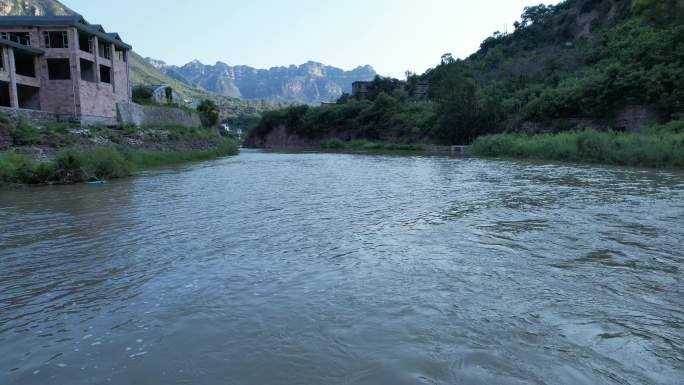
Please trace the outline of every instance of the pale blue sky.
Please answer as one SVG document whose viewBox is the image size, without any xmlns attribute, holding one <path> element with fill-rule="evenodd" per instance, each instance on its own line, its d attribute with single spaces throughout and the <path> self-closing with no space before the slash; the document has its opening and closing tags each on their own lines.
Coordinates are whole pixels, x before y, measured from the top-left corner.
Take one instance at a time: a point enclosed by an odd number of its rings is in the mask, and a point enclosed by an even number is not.
<svg viewBox="0 0 684 385">
<path fill-rule="evenodd" d="M 348 69 L 370 63 L 380 74 L 401 77 L 406 70 L 421 72 L 437 64 L 442 53 L 451 52 L 457 57 L 466 57 L 477 49 L 481 41 L 497 30 L 512 29 L 524 6 L 538 4 L 542 0 L 337 0 L 116 0 L 116 6 L 101 0 L 63 0 L 66 5 L 85 16 L 92 23 L 103 24 L 108 31 L 117 31 L 140 54 L 180 65 L 195 59 L 211 65 L 220 60 L 231 65 L 244 64 L 260 68 L 302 63 L 311 60 Z"/>
</svg>

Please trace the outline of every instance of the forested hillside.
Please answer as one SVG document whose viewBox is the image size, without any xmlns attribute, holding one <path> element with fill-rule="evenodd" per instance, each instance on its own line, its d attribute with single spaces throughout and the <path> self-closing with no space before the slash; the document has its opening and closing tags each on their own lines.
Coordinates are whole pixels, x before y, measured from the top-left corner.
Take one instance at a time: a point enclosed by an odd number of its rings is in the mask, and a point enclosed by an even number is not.
<svg viewBox="0 0 684 385">
<path fill-rule="evenodd" d="M 286 127 L 289 133 L 312 139 L 339 134 L 344 139 L 388 140 L 406 142 L 469 143 L 479 136 L 492 133 L 527 129 L 561 131 L 591 125 L 606 129 L 623 129 L 623 111 L 638 111 L 632 115 L 647 114 L 652 120 L 667 121 L 679 118 L 684 110 L 684 0 L 567 0 L 555 6 L 540 5 L 526 8 L 510 34 L 496 32 L 485 40 L 478 51 L 462 61 L 446 54 L 442 57 L 441 64 L 421 75 L 409 75 L 407 81 L 376 78 L 370 89 L 368 100 L 359 100 L 343 95 L 337 106 L 322 108 L 295 107 L 267 114 L 251 136 L 257 143 L 277 127 Z M 427 97 L 420 91 L 421 83 L 430 85 Z"/>
</svg>

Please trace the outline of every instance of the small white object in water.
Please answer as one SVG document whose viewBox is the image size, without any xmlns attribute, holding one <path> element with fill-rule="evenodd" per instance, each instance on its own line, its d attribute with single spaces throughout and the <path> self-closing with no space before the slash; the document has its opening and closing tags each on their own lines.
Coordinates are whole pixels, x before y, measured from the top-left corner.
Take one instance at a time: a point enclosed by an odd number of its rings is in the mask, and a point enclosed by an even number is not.
<svg viewBox="0 0 684 385">
<path fill-rule="evenodd" d="M 90 334 L 87 335 L 83 337 L 84 341 L 86 339 L 92 338 L 94 336 Z"/>
<path fill-rule="evenodd" d="M 67 365 L 63 363 L 60 363 L 56 365 L 59 366 L 57 367 L 63 368 L 67 367 Z"/>
<path fill-rule="evenodd" d="M 137 339 L 136 341 L 137 343 L 141 343 L 144 341 L 141 339 Z"/>
<path fill-rule="evenodd" d="M 36 370 L 32 373 L 35 375 L 39 374 L 40 372 L 40 370 Z"/>
<path fill-rule="evenodd" d="M 133 349 L 130 347 L 126 347 L 125 351 L 126 349 L 126 351 L 130 351 Z"/>
<path fill-rule="evenodd" d="M 94 343 L 90 345 L 93 346 L 101 345 L 101 342 L 100 341 L 96 341 L 98 342 L 94 342 Z"/>
<path fill-rule="evenodd" d="M 145 355 L 146 354 L 147 354 L 146 350 L 145 352 L 136 353 L 129 356 L 131 358 L 133 358 Z"/>
</svg>

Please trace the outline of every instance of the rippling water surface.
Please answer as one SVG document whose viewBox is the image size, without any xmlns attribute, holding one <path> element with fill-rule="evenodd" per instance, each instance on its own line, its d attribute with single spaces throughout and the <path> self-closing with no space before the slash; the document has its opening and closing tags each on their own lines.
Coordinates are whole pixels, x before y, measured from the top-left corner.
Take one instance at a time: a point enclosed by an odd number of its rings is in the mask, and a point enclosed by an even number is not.
<svg viewBox="0 0 684 385">
<path fill-rule="evenodd" d="M 682 173 L 448 158 L 318 154 L 283 154 L 246 151 L 238 157 L 156 171 L 101 186 L 81 185 L 0 192 L 0 384 L 501 384 L 683 384 L 684 371 L 684 177 Z"/>
</svg>

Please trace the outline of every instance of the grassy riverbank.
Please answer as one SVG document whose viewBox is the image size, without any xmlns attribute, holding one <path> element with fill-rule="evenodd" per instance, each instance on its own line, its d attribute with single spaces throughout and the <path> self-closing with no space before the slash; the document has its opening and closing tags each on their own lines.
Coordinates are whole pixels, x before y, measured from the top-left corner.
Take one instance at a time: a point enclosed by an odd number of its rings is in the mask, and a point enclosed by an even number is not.
<svg viewBox="0 0 684 385">
<path fill-rule="evenodd" d="M 419 151 L 423 150 L 423 146 L 419 144 L 406 144 L 386 142 L 382 142 L 363 140 L 359 140 L 345 141 L 337 139 L 332 139 L 322 143 L 321 148 L 325 150 L 336 150 L 359 151 Z"/>
<path fill-rule="evenodd" d="M 478 156 L 520 158 L 592 163 L 659 168 L 684 168 L 684 121 L 679 120 L 665 125 L 655 126 L 642 133 L 600 132 L 589 129 L 583 131 L 533 135 L 512 133 L 492 135 L 478 138 L 470 149 L 470 154 Z"/>
<path fill-rule="evenodd" d="M 163 151 L 142 150 L 119 145 L 103 145 L 80 148 L 70 148 L 60 151 L 54 159 L 49 161 L 36 161 L 27 156 L 11 150 L 0 154 L 0 186 L 6 185 L 29 184 L 64 184 L 117 178 L 129 176 L 134 172 L 141 169 L 178 163 L 211 159 L 223 156 L 234 155 L 238 153 L 238 143 L 230 139 L 226 139 L 215 148 L 199 150 Z"/>
</svg>

